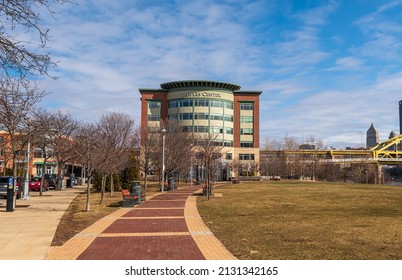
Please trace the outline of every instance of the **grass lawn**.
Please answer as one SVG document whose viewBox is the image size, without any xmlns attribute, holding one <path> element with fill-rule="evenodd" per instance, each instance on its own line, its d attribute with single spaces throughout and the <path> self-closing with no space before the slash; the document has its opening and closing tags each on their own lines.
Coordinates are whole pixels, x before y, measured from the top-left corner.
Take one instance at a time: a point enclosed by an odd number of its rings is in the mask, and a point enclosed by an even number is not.
<svg viewBox="0 0 402 280">
<path fill-rule="evenodd" d="M 402 187 L 392 187 L 377 185 L 349 184 L 314 182 L 286 181 L 274 182 L 268 181 L 221 186 L 215 189 L 215 193 L 222 193 L 223 197 L 212 197 L 209 201 L 204 197 L 198 198 L 198 208 L 204 221 L 219 240 L 239 259 L 247 259 L 322 260 L 337 260 L 402 259 Z"/>
</svg>

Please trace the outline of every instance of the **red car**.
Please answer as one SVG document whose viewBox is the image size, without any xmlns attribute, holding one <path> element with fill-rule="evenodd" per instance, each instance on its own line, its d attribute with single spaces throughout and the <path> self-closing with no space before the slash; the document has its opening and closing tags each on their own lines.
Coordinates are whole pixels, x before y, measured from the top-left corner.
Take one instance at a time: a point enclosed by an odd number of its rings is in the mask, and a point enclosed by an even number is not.
<svg viewBox="0 0 402 280">
<path fill-rule="evenodd" d="M 40 190 L 41 178 L 39 177 L 34 177 L 30 180 L 29 185 L 29 190 L 35 191 L 39 191 Z M 44 179 L 43 190 L 44 191 L 48 191 L 49 189 L 49 185 L 47 181 L 45 180 Z"/>
</svg>

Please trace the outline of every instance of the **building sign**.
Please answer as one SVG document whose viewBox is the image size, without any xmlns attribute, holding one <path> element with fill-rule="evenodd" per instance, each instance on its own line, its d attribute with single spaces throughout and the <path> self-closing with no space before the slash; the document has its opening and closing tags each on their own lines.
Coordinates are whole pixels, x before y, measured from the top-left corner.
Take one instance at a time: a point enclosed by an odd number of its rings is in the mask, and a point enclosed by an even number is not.
<svg viewBox="0 0 402 280">
<path fill-rule="evenodd" d="M 221 98 L 221 94 L 220 93 L 212 92 L 207 92 L 203 91 L 205 92 L 183 92 L 182 95 L 183 98 L 192 97 L 208 97 Z"/>
</svg>

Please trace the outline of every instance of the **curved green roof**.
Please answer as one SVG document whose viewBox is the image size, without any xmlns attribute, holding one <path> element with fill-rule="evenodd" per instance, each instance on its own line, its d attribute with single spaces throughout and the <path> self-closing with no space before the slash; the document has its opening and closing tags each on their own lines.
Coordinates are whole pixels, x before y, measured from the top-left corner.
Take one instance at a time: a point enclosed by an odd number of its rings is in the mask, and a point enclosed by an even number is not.
<svg viewBox="0 0 402 280">
<path fill-rule="evenodd" d="M 214 88 L 230 90 L 232 91 L 239 90 L 241 87 L 237 85 L 228 83 L 215 81 L 201 80 L 184 80 L 182 81 L 175 81 L 164 83 L 160 85 L 162 89 L 166 89 L 168 90 L 180 88 Z"/>
</svg>

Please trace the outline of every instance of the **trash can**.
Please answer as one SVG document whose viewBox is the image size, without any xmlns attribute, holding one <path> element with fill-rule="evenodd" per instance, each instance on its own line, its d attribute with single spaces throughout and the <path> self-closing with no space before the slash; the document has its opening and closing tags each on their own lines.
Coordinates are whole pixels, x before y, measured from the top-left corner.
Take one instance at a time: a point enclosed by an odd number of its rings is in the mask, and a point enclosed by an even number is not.
<svg viewBox="0 0 402 280">
<path fill-rule="evenodd" d="M 136 204 L 141 204 L 142 200 L 142 190 L 140 181 L 132 181 L 130 185 L 130 195 L 134 196 L 138 196 L 138 198 L 134 200 Z"/>
<path fill-rule="evenodd" d="M 168 191 L 170 191 L 174 190 L 174 179 L 170 178 L 172 179 L 169 179 Z"/>
<path fill-rule="evenodd" d="M 15 190 L 14 185 L 14 179 L 13 177 L 9 177 L 8 179 L 7 177 L 7 195 L 6 208 L 6 212 L 12 212 L 15 210 L 16 198 Z"/>
</svg>

